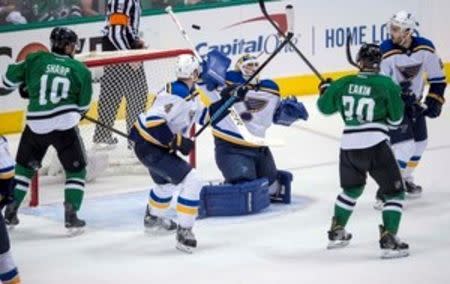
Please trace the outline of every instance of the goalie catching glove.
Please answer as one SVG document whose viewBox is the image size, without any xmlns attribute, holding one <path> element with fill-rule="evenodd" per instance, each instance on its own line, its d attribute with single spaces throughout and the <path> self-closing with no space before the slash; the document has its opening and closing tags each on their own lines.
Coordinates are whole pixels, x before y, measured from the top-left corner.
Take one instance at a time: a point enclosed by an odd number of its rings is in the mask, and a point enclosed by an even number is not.
<svg viewBox="0 0 450 284">
<path fill-rule="evenodd" d="M 274 114 L 273 121 L 276 124 L 287 126 L 289 126 L 296 121 L 300 119 L 308 120 L 309 115 L 303 103 L 297 101 L 296 97 L 289 97 L 286 99 L 281 101 Z"/>
</svg>

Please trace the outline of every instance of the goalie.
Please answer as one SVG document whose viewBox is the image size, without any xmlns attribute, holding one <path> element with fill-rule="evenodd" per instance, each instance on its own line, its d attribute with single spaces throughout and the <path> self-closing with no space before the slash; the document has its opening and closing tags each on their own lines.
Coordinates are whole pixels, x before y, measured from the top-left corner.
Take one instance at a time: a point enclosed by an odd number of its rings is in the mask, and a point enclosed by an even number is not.
<svg viewBox="0 0 450 284">
<path fill-rule="evenodd" d="M 304 105 L 292 97 L 282 100 L 280 96 L 279 87 L 274 81 L 267 79 L 261 80 L 257 78 L 244 88 L 236 87 L 244 84 L 260 66 L 256 56 L 246 54 L 239 59 L 235 65 L 235 70 L 226 72 L 226 83 L 224 87 L 218 86 L 204 79 L 203 89 L 211 99 L 219 98 L 210 107 L 210 112 L 214 113 L 235 91 L 240 99 L 226 112 L 221 120 L 212 124 L 215 144 L 215 161 L 225 180 L 225 185 L 204 187 L 204 215 L 237 215 L 253 213 L 268 206 L 269 202 L 268 191 L 272 202 L 290 203 L 290 183 L 292 179 L 291 173 L 284 171 L 278 171 L 269 146 L 254 143 L 243 134 L 247 132 L 261 141 L 265 136 L 267 129 L 273 124 L 289 126 L 298 119 L 308 120 L 308 113 Z M 255 194 L 251 199 L 252 206 L 246 206 L 248 192 Z M 240 125 L 232 118 L 236 113 L 245 125 Z M 235 199 L 220 195 L 224 191 L 235 196 Z"/>
</svg>

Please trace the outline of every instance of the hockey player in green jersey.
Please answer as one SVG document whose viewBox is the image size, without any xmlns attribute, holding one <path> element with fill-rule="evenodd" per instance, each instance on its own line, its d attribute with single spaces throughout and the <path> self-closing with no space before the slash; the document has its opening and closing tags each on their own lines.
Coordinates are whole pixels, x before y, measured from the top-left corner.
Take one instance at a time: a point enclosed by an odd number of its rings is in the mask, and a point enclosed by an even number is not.
<svg viewBox="0 0 450 284">
<path fill-rule="evenodd" d="M 90 71 L 80 62 L 72 58 L 79 38 L 71 29 L 57 27 L 50 33 L 51 53 L 45 52 L 38 52 L 29 54 L 24 61 L 9 66 L 3 80 L 3 86 L 0 90 L 3 94 L 10 92 L 20 86 L 22 96 L 28 97 L 29 101 L 25 128 L 21 137 L 16 159 L 15 175 L 14 202 L 8 205 L 5 211 L 5 220 L 8 225 L 13 226 L 18 224 L 17 211 L 29 189 L 30 181 L 41 164 L 43 158 L 49 146 L 53 146 L 56 150 L 60 161 L 65 171 L 65 226 L 71 231 L 79 232 L 86 222 L 77 218 L 77 212 L 80 208 L 83 198 L 86 173 L 86 163 L 81 141 L 76 128 L 81 118 L 83 113 L 87 111 L 91 101 L 92 91 L 92 80 Z"/>
<path fill-rule="evenodd" d="M 317 104 L 319 109 L 323 114 L 328 115 L 339 112 L 345 124 L 341 141 L 340 160 L 340 182 L 343 190 L 336 199 L 331 228 L 328 234 L 329 241 L 328 249 L 343 247 L 347 245 L 352 237 L 345 229 L 357 200 L 362 193 L 366 183 L 367 173 L 377 182 L 386 200 L 382 213 L 383 225 L 380 225 L 380 246 L 383 258 L 403 257 L 408 255 L 409 245 L 396 238 L 402 214 L 402 203 L 404 199 L 404 186 L 400 172 L 389 143 L 388 128 L 399 126 L 403 118 L 404 106 L 401 96 L 401 88 L 388 77 L 379 74 L 382 55 L 378 45 L 370 44 L 364 44 L 358 53 L 357 60 L 360 70 L 358 74 L 344 77 L 334 82 L 328 80 L 319 85 L 320 95 Z"/>
</svg>

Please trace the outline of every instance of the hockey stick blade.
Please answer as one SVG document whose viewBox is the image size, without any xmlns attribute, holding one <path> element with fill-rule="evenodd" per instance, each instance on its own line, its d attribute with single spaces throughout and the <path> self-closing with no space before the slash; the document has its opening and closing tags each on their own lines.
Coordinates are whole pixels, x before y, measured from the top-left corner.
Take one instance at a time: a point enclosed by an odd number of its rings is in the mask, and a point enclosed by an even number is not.
<svg viewBox="0 0 450 284">
<path fill-rule="evenodd" d="M 289 44 L 295 51 L 304 62 L 316 76 L 321 82 L 325 81 L 324 77 L 321 74 L 312 64 L 300 50 L 292 41 L 289 41 Z M 277 31 L 282 37 L 286 37 L 286 36 L 272 19 L 268 13 L 265 5 L 265 1 L 263 0 L 259 0 L 259 5 L 262 12 L 265 17 L 269 22 Z M 287 5 L 286 8 L 286 12 L 288 24 L 288 31 L 289 29 L 289 24 L 290 26 L 289 19 L 289 14 L 288 10 L 292 10 L 293 12 L 293 8 L 290 8 L 291 5 Z M 292 18 L 292 27 L 294 22 Z"/>
</svg>

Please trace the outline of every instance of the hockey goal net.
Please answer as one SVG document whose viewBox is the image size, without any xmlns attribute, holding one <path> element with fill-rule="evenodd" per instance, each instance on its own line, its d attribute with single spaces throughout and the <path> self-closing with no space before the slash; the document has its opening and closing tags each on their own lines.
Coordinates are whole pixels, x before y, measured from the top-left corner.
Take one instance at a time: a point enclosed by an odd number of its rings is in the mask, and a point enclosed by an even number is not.
<svg viewBox="0 0 450 284">
<path fill-rule="evenodd" d="M 104 124 L 121 132 L 126 135 L 139 114 L 148 108 L 157 92 L 167 83 L 176 79 L 175 74 L 175 67 L 177 56 L 184 54 L 193 54 L 190 49 L 174 49 L 172 50 L 142 50 L 103 52 L 95 52 L 77 55 L 76 58 L 84 63 L 91 70 L 93 79 L 93 97 L 91 106 L 87 116 L 99 121 Z M 90 121 L 84 120 L 80 123 L 79 131 L 85 147 L 88 164 L 88 180 L 98 176 L 139 174 L 147 174 L 147 170 L 141 165 L 135 156 L 129 141 L 104 127 Z M 32 182 L 30 206 L 37 206 L 39 202 L 39 179 L 45 176 L 63 175 L 61 166 L 53 149 L 50 149 L 43 161 L 43 166 Z M 189 157 L 190 163 L 195 167 L 195 149 Z"/>
</svg>

